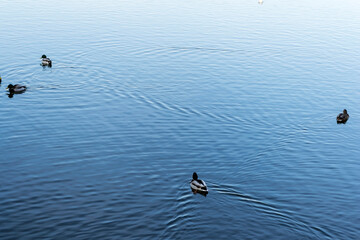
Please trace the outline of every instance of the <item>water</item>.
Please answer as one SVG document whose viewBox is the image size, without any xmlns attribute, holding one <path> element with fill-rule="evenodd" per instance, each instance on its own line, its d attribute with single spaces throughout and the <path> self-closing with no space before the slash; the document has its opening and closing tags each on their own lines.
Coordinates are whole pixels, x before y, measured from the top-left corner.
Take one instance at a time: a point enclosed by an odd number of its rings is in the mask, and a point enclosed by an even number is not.
<svg viewBox="0 0 360 240">
<path fill-rule="evenodd" d="M 358 108 L 360 101 L 360 50 L 359 5 L 353 1 L 290 1 L 268 0 L 259 5 L 256 0 L 240 1 L 90 1 L 47 1 L 3 0 L 0 4 L 0 73 L 3 79 L 0 93 L 0 239 L 348 239 L 356 239 L 360 234 L 360 177 L 359 173 L 360 113 Z M 189 183 L 194 170 L 207 182 L 209 189 L 208 197 L 192 194 Z M 26 93 L 8 98 L 5 89 L 10 82 L 28 85 Z M 346 125 L 337 125 L 334 117 L 346 107 L 351 117 Z M 43 68 L 39 65 L 42 53 L 53 59 L 53 68 Z"/>
</svg>

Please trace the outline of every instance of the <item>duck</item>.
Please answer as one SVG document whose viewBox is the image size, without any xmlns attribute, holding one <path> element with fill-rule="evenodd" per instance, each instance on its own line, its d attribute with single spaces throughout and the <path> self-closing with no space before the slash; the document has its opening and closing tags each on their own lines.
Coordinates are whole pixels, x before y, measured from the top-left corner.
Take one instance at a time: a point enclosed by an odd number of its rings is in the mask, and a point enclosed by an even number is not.
<svg viewBox="0 0 360 240">
<path fill-rule="evenodd" d="M 194 194 L 197 193 L 199 193 L 205 196 L 208 194 L 208 189 L 206 184 L 205 181 L 198 179 L 198 176 L 196 172 L 193 173 L 193 178 L 190 183 L 190 186 Z"/>
<path fill-rule="evenodd" d="M 27 87 L 23 85 L 17 84 L 15 85 L 9 84 L 7 88 L 5 89 L 8 89 L 10 93 L 10 94 L 19 93 L 24 93 L 22 92 L 26 91 Z"/>
<path fill-rule="evenodd" d="M 342 114 L 341 112 L 337 117 L 337 123 L 343 123 L 345 124 L 349 118 L 349 114 L 348 114 L 346 109 L 344 109 Z"/>
<path fill-rule="evenodd" d="M 52 65 L 52 61 L 48 58 L 47 57 L 45 54 L 41 56 L 42 60 L 41 66 L 42 65 L 43 66 L 47 66 L 51 67 Z"/>
<path fill-rule="evenodd" d="M 0 85 L 2 81 L 1 75 L 0 78 Z"/>
</svg>

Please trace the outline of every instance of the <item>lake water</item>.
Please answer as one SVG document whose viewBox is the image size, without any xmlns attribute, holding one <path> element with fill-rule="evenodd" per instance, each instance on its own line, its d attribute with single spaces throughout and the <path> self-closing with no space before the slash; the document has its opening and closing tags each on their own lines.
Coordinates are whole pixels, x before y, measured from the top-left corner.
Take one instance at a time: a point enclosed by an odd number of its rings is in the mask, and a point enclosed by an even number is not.
<svg viewBox="0 0 360 240">
<path fill-rule="evenodd" d="M 266 0 L 260 5 L 257 0 L 171 1 L 130 0 L 126 1 L 64 0 L 1 0 L 0 5 L 0 74 L 3 80 L 0 91 L 0 239 L 286 239 L 357 239 L 360 235 L 360 27 L 359 2 L 347 0 L 293 1 Z M 209 189 L 207 197 L 192 193 L 189 184 L 194 171 L 207 182 Z M 9 83 L 27 85 L 28 91 L 9 98 L 5 89 Z M 346 107 L 351 117 L 346 124 L 336 125 L 336 117 Z M 40 67 L 42 53 L 53 59 L 53 68 Z"/>
</svg>

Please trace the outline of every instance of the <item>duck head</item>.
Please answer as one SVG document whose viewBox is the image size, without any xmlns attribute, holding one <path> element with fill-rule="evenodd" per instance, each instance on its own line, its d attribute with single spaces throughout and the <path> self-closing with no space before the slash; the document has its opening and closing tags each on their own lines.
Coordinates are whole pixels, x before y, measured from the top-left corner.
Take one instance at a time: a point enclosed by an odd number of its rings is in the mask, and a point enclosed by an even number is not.
<svg viewBox="0 0 360 240">
<path fill-rule="evenodd" d="M 11 84 L 9 84 L 6 89 L 8 89 L 10 93 L 10 94 L 14 94 L 15 90 L 14 92 L 14 87 L 16 87 Z"/>
<path fill-rule="evenodd" d="M 347 110 L 345 108 L 343 111 L 344 116 L 345 115 L 347 115 Z"/>
<path fill-rule="evenodd" d="M 193 180 L 198 180 L 198 176 L 196 172 L 194 172 L 193 175 Z"/>
<path fill-rule="evenodd" d="M 47 57 L 44 53 L 41 58 L 47 58 Z"/>
</svg>

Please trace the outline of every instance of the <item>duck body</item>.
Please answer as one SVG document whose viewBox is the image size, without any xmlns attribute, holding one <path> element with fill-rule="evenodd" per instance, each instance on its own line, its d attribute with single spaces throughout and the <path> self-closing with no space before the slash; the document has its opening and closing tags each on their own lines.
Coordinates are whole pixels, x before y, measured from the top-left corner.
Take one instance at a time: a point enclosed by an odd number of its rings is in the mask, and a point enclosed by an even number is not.
<svg viewBox="0 0 360 240">
<path fill-rule="evenodd" d="M 11 94 L 18 93 L 22 93 L 26 91 L 27 87 L 23 85 L 17 84 L 15 85 L 9 84 L 7 88 Z"/>
<path fill-rule="evenodd" d="M 349 118 L 349 114 L 348 114 L 346 109 L 344 109 L 342 114 L 341 112 L 337 117 L 337 122 L 338 124 L 342 123 L 346 123 Z"/>
<path fill-rule="evenodd" d="M 207 193 L 208 195 L 208 189 L 206 184 L 205 181 L 198 179 L 196 172 L 194 172 L 193 177 L 193 178 L 190 183 L 190 186 L 193 192 L 195 193 L 199 193 L 206 196 Z"/>
<path fill-rule="evenodd" d="M 42 61 L 41 65 L 43 66 L 47 66 L 51 67 L 52 66 L 52 62 L 48 57 L 47 59 L 46 55 L 42 55 Z"/>
</svg>

